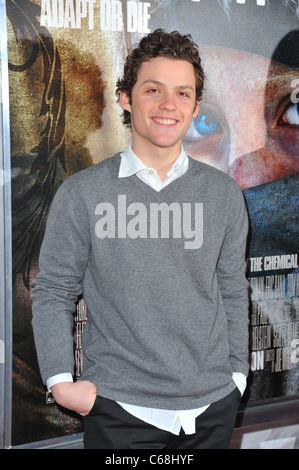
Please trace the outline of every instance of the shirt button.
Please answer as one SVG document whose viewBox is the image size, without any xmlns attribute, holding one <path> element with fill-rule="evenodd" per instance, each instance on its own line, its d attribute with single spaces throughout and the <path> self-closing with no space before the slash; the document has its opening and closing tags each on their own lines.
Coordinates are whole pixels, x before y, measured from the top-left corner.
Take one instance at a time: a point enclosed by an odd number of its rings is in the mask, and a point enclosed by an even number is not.
<svg viewBox="0 0 299 470">
<path fill-rule="evenodd" d="M 154 174 L 155 173 L 153 169 L 149 170 L 150 175 L 151 174 Z"/>
</svg>

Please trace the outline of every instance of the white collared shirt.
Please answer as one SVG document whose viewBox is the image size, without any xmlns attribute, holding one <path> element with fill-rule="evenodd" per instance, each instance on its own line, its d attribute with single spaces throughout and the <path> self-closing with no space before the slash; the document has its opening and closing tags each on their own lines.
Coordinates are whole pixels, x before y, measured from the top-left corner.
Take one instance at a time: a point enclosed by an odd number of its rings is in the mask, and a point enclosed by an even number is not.
<svg viewBox="0 0 299 470">
<path fill-rule="evenodd" d="M 168 172 L 166 179 L 162 182 L 157 172 L 154 168 L 148 167 L 134 154 L 130 143 L 126 149 L 121 155 L 121 161 L 118 176 L 120 178 L 128 177 L 134 175 L 138 176 L 143 181 L 157 191 L 159 191 L 177 178 L 183 175 L 187 171 L 189 163 L 188 158 L 182 146 L 180 154 Z"/>
<path fill-rule="evenodd" d="M 182 427 L 186 435 L 195 433 L 195 419 L 211 405 L 208 404 L 200 408 L 189 410 L 171 410 L 157 409 L 132 405 L 120 402 L 118 404 L 135 417 L 159 428 L 177 435 L 180 433 Z M 188 157 L 182 146 L 181 153 L 167 173 L 166 179 L 162 182 L 157 172 L 154 168 L 147 167 L 134 153 L 130 142 L 127 148 L 121 155 L 121 160 L 118 177 L 123 178 L 135 175 L 143 181 L 157 191 L 159 191 L 177 178 L 181 176 L 187 171 L 189 163 Z M 234 372 L 232 377 L 242 396 L 246 387 L 246 376 L 241 373 Z M 56 383 L 66 381 L 73 382 L 71 374 L 60 374 L 51 378 L 47 382 L 48 390 Z"/>
</svg>

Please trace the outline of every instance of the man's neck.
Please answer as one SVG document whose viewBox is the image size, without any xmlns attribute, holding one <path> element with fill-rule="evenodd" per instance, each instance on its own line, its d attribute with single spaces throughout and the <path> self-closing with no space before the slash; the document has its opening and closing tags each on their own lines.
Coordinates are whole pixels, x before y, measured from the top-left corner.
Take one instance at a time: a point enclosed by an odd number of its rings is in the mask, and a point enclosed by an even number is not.
<svg viewBox="0 0 299 470">
<path fill-rule="evenodd" d="M 167 178 L 167 173 L 170 169 L 179 156 L 181 151 L 181 146 L 174 148 L 168 149 L 170 148 L 156 148 L 154 153 L 137 152 L 139 150 L 134 148 L 134 144 L 133 142 L 132 149 L 136 156 L 147 166 L 156 170 L 161 180 L 163 181 Z"/>
</svg>

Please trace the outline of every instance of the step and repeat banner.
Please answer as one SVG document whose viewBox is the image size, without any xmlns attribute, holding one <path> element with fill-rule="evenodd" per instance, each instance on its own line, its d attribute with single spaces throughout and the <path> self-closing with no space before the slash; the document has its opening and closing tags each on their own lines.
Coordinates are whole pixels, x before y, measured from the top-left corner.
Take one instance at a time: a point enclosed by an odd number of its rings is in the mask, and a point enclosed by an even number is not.
<svg viewBox="0 0 299 470">
<path fill-rule="evenodd" d="M 76 0 L 6 0 L 9 73 L 10 127 L 11 133 L 13 297 L 13 374 L 12 397 L 12 445 L 16 446 L 82 432 L 81 418 L 53 404 L 40 379 L 31 326 L 30 284 L 37 271 L 37 262 L 48 211 L 56 190 L 65 178 L 124 149 L 131 136 L 122 123 L 121 110 L 115 97 L 116 80 L 121 74 L 128 48 L 157 27 L 191 34 L 198 44 L 207 78 L 200 113 L 192 123 L 185 137 L 184 146 L 190 156 L 216 167 L 234 177 L 243 189 L 250 217 L 250 237 L 247 256 L 251 298 L 250 315 L 250 358 L 251 368 L 248 386 L 243 400 L 249 407 L 259 401 L 298 396 L 299 345 L 298 246 L 299 94 L 299 6 L 297 1 L 245 0 L 162 0 L 158 1 Z M 80 302 L 75 320 L 74 341 L 78 377 L 81 369 L 80 340 L 86 317 L 84 302 Z"/>
</svg>

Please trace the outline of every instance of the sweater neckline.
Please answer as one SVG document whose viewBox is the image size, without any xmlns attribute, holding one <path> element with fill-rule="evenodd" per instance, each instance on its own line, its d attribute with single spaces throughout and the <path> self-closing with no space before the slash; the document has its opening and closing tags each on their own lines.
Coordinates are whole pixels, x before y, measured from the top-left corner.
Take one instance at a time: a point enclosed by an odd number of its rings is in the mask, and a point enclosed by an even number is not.
<svg viewBox="0 0 299 470">
<path fill-rule="evenodd" d="M 193 163 L 193 159 L 188 155 L 188 168 L 186 172 L 181 176 L 177 178 L 159 191 L 157 191 L 153 188 L 144 182 L 135 174 L 125 178 L 122 178 L 122 181 L 127 181 L 136 186 L 144 192 L 154 195 L 156 199 L 159 199 L 166 194 L 173 191 L 176 188 L 184 184 L 185 180 L 189 175 L 192 171 L 194 166 Z M 121 179 L 117 177 L 118 181 Z M 117 170 L 117 172 L 119 168 L 119 164 Z M 119 162 L 120 165 L 120 159 Z"/>
</svg>

